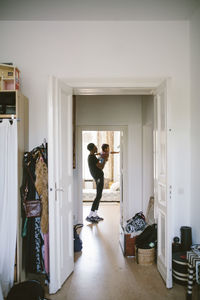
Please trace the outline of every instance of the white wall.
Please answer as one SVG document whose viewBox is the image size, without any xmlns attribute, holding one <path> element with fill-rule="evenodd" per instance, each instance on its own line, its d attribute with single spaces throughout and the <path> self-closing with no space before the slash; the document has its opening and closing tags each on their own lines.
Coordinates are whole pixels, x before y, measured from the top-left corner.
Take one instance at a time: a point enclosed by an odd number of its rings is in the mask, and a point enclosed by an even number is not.
<svg viewBox="0 0 200 300">
<path fill-rule="evenodd" d="M 127 213 L 126 218 L 127 219 L 131 218 L 134 214 L 142 209 L 142 104 L 140 96 L 77 96 L 76 109 L 77 107 L 77 113 L 76 117 L 77 121 L 77 126 L 94 125 L 104 126 L 119 125 L 128 125 L 128 145 L 124 145 L 127 147 L 128 175 L 127 177 L 128 181 L 127 183 L 128 189 L 127 197 L 130 199 L 125 209 Z"/>
<path fill-rule="evenodd" d="M 30 98 L 30 148 L 42 142 L 43 138 L 47 136 L 46 92 L 47 88 L 47 75 L 52 74 L 65 78 L 114 78 L 155 77 L 168 76 L 172 77 L 172 119 L 171 124 L 173 136 L 173 183 L 173 211 L 175 215 L 174 229 L 174 234 L 178 234 L 181 225 L 186 225 L 189 221 L 190 193 L 189 184 L 190 180 L 189 131 L 190 126 L 189 93 L 189 23 L 185 21 L 181 22 L 25 22 L 0 22 L 0 35 L 1 39 L 0 58 L 1 62 L 12 61 L 21 69 L 22 85 L 22 91 Z"/>
<path fill-rule="evenodd" d="M 143 189 L 142 187 L 143 195 L 142 193 L 143 202 L 142 200 L 143 206 L 143 212 L 146 214 L 147 209 L 150 197 L 155 195 L 154 194 L 154 184 L 153 171 L 154 173 L 153 166 L 153 140 L 154 118 L 154 106 L 153 97 L 151 96 L 143 96 L 142 99 L 142 151 L 143 155 L 142 162 L 143 160 L 142 167 L 142 183 Z"/>
<path fill-rule="evenodd" d="M 200 86 L 200 36 L 199 32 L 200 28 L 200 7 L 195 13 L 192 18 L 190 28 L 191 38 L 190 36 L 191 46 L 191 108 L 191 196 L 189 200 L 191 205 L 191 220 L 193 239 L 193 243 L 200 243 L 200 233 L 199 229 L 200 225 L 200 180 L 199 182 L 200 174 L 199 176 L 200 170 L 200 114 L 200 94 L 199 90 Z"/>
</svg>

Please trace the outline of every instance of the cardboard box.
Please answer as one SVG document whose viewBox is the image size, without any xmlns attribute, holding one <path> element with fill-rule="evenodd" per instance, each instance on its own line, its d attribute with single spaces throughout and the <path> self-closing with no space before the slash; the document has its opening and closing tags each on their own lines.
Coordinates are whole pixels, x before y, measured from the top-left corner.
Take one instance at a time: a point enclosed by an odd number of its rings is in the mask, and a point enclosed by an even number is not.
<svg viewBox="0 0 200 300">
<path fill-rule="evenodd" d="M 124 255 L 127 256 L 135 256 L 135 244 L 136 236 L 132 237 L 131 238 L 131 234 L 125 234 L 125 244 L 124 249 L 125 247 L 125 251 Z"/>
<path fill-rule="evenodd" d="M 137 236 L 135 236 L 131 237 L 131 234 L 128 234 L 124 233 L 124 231 L 122 227 L 120 225 L 120 244 L 124 255 L 127 256 L 135 256 L 135 241 Z"/>
</svg>

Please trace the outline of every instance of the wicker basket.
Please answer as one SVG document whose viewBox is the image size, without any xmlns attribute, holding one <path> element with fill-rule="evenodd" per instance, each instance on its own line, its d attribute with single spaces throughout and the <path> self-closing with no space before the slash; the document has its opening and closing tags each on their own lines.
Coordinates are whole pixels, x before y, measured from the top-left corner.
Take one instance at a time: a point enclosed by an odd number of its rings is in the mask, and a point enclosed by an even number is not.
<svg viewBox="0 0 200 300">
<path fill-rule="evenodd" d="M 150 265 L 154 263 L 155 261 L 155 248 L 147 249 L 141 249 L 139 247 L 137 252 L 136 250 L 137 256 L 137 258 L 138 264 L 145 265 Z"/>
</svg>

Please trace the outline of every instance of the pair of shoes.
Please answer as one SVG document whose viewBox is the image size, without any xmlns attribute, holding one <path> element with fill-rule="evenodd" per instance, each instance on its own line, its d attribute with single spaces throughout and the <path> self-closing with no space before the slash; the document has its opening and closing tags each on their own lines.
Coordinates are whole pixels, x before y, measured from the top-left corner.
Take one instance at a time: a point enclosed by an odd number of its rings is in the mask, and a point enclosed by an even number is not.
<svg viewBox="0 0 200 300">
<path fill-rule="evenodd" d="M 98 221 L 95 217 L 91 217 L 87 216 L 86 219 L 86 221 L 93 223 L 98 223 Z"/>
<path fill-rule="evenodd" d="M 96 219 L 99 221 L 103 221 L 105 219 L 97 215 L 95 218 Z"/>
</svg>

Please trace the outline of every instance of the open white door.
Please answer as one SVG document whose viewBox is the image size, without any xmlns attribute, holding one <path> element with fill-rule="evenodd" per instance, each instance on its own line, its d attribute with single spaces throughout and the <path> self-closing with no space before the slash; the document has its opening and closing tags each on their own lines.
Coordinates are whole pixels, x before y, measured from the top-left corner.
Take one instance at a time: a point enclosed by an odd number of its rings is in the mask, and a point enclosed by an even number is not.
<svg viewBox="0 0 200 300">
<path fill-rule="evenodd" d="M 123 131 L 120 131 L 120 151 L 119 149 L 120 153 L 120 224 L 123 225 L 124 221 L 124 204 L 123 201 L 124 203 L 123 195 L 124 197 L 123 192 L 123 148 L 124 144 L 123 137 L 124 134 Z"/>
<path fill-rule="evenodd" d="M 50 76 L 49 80 L 48 99 L 48 162 L 49 184 L 49 227 L 50 267 L 50 279 L 49 292 L 50 294 L 55 293 L 59 290 L 66 279 L 72 273 L 74 266 L 73 235 L 73 204 L 72 199 L 73 177 L 72 152 L 72 89 L 66 86 L 63 82 L 56 78 Z"/>
<path fill-rule="evenodd" d="M 171 187 L 169 175 L 170 173 L 169 165 L 170 167 L 170 157 L 169 153 L 170 145 L 170 141 L 169 136 L 171 131 L 168 126 L 169 126 L 169 105 L 168 88 L 167 81 L 166 81 L 160 85 L 156 91 L 154 102 L 155 113 L 154 114 L 155 118 L 154 133 L 154 186 L 155 208 L 155 218 L 157 219 L 158 229 L 158 242 L 157 263 L 157 267 L 162 277 L 166 283 L 167 289 L 172 287 L 171 246 L 171 229 L 170 225 L 171 209 Z"/>
</svg>

